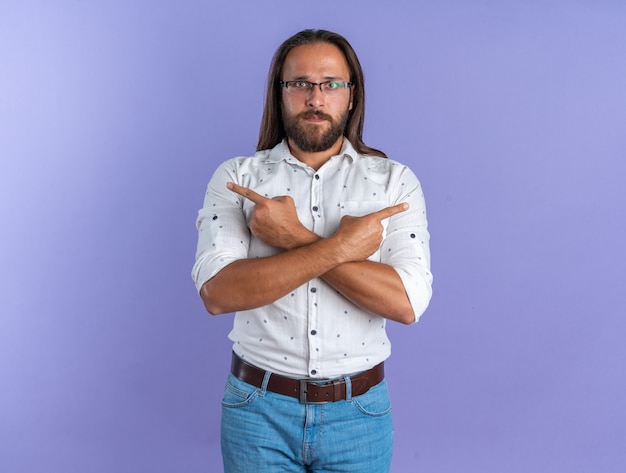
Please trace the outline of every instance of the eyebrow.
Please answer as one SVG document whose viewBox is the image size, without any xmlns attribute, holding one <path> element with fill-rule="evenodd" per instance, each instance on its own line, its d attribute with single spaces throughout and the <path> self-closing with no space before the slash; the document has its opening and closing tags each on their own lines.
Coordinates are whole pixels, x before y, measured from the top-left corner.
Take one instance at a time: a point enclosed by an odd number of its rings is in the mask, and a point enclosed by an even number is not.
<svg viewBox="0 0 626 473">
<path fill-rule="evenodd" d="M 310 76 L 306 75 L 300 75 L 302 76 L 297 76 L 292 79 L 289 80 L 292 81 L 296 81 L 300 80 L 305 81 L 310 81 Z M 336 76 L 323 76 L 323 81 L 338 81 L 338 80 L 342 81 L 345 79 L 342 79 Z"/>
</svg>

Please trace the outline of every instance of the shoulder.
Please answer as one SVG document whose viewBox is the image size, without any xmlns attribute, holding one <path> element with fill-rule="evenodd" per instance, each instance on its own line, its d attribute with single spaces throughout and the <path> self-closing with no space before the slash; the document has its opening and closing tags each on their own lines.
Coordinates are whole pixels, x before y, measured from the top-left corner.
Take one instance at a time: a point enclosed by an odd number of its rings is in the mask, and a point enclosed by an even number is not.
<svg viewBox="0 0 626 473">
<path fill-rule="evenodd" d="M 400 162 L 390 158 L 385 158 L 377 156 L 357 154 L 353 162 L 358 166 L 367 169 L 368 172 L 373 173 L 378 173 L 393 176 L 407 175 L 414 176 L 413 171 L 406 165 Z"/>
<path fill-rule="evenodd" d="M 346 138 L 342 149 L 342 153 L 351 157 L 353 163 L 360 167 L 365 167 L 372 171 L 377 172 L 388 173 L 392 171 L 397 172 L 411 171 L 408 167 L 400 162 L 390 158 L 372 154 L 362 154 L 355 150 L 351 142 Z"/>
<path fill-rule="evenodd" d="M 212 180 L 234 180 L 238 182 L 238 176 L 249 174 L 257 174 L 267 161 L 270 152 L 265 150 L 256 153 L 251 156 L 238 156 L 228 159 L 217 166 L 213 174 Z"/>
<path fill-rule="evenodd" d="M 249 175 L 253 175 L 257 174 L 263 163 L 266 161 L 269 151 L 260 151 L 251 156 L 240 156 L 234 157 L 220 163 L 214 171 L 209 182 L 209 188 L 218 189 L 225 189 L 226 183 L 231 182 L 235 182 L 241 184 L 242 176 Z"/>
<path fill-rule="evenodd" d="M 269 157 L 271 150 L 257 151 L 253 156 L 237 156 L 229 159 L 223 162 L 218 166 L 217 170 L 228 170 L 232 171 L 239 170 L 243 168 L 252 168 L 257 167 L 266 162 Z"/>
</svg>

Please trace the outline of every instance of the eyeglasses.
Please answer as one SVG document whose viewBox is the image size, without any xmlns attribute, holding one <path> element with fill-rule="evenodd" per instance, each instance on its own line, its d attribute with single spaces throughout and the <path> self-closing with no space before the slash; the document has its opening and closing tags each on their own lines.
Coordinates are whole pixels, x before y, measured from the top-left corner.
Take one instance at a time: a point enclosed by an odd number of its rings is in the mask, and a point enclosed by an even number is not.
<svg viewBox="0 0 626 473">
<path fill-rule="evenodd" d="M 353 86 L 353 84 L 349 82 L 335 81 L 327 81 L 318 83 L 301 80 L 297 80 L 293 81 L 279 81 L 280 86 L 285 88 L 287 92 L 291 94 L 304 95 L 312 92 L 314 86 L 318 86 L 321 92 L 327 94 L 337 94 L 342 90 Z"/>
</svg>

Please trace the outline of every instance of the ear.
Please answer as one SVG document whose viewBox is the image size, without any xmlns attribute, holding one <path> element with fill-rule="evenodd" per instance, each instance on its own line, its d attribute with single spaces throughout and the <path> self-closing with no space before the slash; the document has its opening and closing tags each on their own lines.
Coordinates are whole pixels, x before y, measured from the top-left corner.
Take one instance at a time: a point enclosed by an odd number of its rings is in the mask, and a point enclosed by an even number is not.
<svg viewBox="0 0 626 473">
<path fill-rule="evenodd" d="M 351 111 L 353 107 L 353 88 L 350 88 L 350 96 L 349 107 L 349 111 Z"/>
</svg>

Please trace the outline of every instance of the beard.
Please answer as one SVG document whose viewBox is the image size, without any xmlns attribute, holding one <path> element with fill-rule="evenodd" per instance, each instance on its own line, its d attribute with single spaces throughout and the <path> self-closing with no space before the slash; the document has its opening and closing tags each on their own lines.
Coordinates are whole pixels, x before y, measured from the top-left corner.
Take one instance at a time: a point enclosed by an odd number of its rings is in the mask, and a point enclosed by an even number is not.
<svg viewBox="0 0 626 473">
<path fill-rule="evenodd" d="M 283 107 L 283 124 L 286 136 L 301 150 L 308 153 L 313 153 L 326 151 L 332 147 L 343 134 L 348 120 L 349 110 L 347 110 L 341 115 L 337 121 L 331 116 L 321 111 L 312 109 L 297 115 L 287 115 Z M 320 124 L 310 124 L 305 122 L 306 119 L 316 116 L 327 121 L 329 125 L 326 129 Z"/>
</svg>

